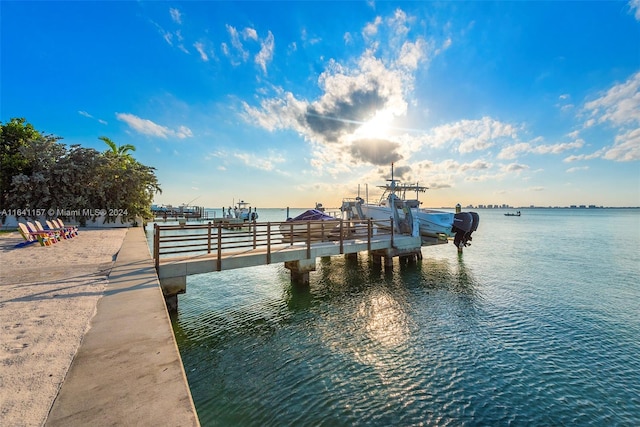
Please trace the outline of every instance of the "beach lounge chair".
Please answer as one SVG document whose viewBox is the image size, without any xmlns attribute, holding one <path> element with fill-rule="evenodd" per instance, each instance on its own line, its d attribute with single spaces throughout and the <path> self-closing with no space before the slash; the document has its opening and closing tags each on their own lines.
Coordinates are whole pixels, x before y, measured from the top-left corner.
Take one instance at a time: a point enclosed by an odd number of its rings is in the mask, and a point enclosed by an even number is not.
<svg viewBox="0 0 640 427">
<path fill-rule="evenodd" d="M 78 234 L 78 227 L 76 226 L 66 226 L 60 218 L 58 218 L 52 220 L 53 224 L 57 224 L 58 228 L 67 229 L 70 231 L 73 236 L 79 235 Z"/>
<path fill-rule="evenodd" d="M 62 238 L 62 233 L 58 230 L 45 230 L 41 223 L 38 220 L 34 221 L 35 227 L 35 231 L 41 232 L 48 233 L 54 237 L 59 242 Z M 30 224 L 29 222 L 28 222 L 27 223 L 28 228 Z"/>
<path fill-rule="evenodd" d="M 58 243 L 56 242 L 60 240 L 59 239 L 55 232 L 43 230 L 41 226 L 39 230 L 32 222 L 27 221 L 26 224 L 27 229 L 32 233 L 39 233 L 50 238 L 51 243 Z"/>
<path fill-rule="evenodd" d="M 69 228 L 63 228 L 57 227 L 51 222 L 53 221 L 46 220 L 47 230 L 58 232 L 63 239 L 71 239 L 74 235 L 71 229 Z"/>
<path fill-rule="evenodd" d="M 19 231 L 22 236 L 26 242 L 31 243 L 39 242 L 43 246 L 49 246 L 53 244 L 57 240 L 51 237 L 48 233 L 44 233 L 35 231 L 30 231 L 26 224 L 22 223 L 18 223 Z"/>
</svg>

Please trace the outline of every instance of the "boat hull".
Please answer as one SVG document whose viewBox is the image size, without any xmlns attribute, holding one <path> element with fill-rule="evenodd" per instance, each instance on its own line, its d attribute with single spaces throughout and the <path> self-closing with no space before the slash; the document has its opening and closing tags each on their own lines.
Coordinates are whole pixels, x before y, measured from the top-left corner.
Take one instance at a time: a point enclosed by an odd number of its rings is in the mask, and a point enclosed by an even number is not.
<svg viewBox="0 0 640 427">
<path fill-rule="evenodd" d="M 455 236 L 452 230 L 454 214 L 448 212 L 424 209 L 412 209 L 412 213 L 418 220 L 421 235 L 429 237 L 438 237 L 442 235 L 449 237 Z M 362 204 L 362 213 L 368 218 L 379 221 L 387 221 L 394 216 L 391 208 L 386 206 Z M 398 215 L 401 220 L 405 218 L 405 213 L 398 209 Z"/>
</svg>

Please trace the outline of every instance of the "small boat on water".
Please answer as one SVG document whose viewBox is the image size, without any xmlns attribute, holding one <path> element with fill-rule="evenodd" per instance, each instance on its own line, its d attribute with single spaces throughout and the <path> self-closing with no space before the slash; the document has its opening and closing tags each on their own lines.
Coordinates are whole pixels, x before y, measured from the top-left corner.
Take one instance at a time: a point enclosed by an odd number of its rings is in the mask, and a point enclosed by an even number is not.
<svg viewBox="0 0 640 427">
<path fill-rule="evenodd" d="M 204 217 L 204 207 L 192 206 L 186 204 L 182 204 L 179 206 L 151 204 L 151 211 L 154 216 L 160 218 L 195 218 L 196 219 Z"/>
<path fill-rule="evenodd" d="M 519 211 L 515 212 L 517 213 L 510 213 L 510 212 L 503 214 L 506 216 L 517 216 L 517 217 L 521 216 L 521 212 Z"/>
<path fill-rule="evenodd" d="M 315 241 L 320 240 L 327 240 L 329 236 L 340 224 L 340 219 L 331 216 L 317 209 L 310 209 L 293 218 L 289 218 L 279 226 L 280 232 L 283 236 L 283 241 L 297 241 L 306 240 L 308 234 L 310 234 L 310 238 Z"/>
<path fill-rule="evenodd" d="M 223 214 L 225 218 L 234 218 L 243 220 L 245 222 L 252 221 L 256 221 L 258 218 L 258 214 L 256 208 L 252 209 L 250 203 L 241 200 L 233 207 L 235 208 L 228 207 L 228 209 L 223 208 Z"/>
</svg>

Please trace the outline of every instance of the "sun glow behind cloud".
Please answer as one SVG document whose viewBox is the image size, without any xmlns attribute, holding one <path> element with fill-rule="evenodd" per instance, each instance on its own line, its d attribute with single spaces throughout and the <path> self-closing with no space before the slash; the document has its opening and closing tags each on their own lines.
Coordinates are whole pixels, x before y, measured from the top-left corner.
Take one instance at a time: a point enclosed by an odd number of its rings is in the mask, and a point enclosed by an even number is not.
<svg viewBox="0 0 640 427">
<path fill-rule="evenodd" d="M 417 70 L 424 71 L 432 60 L 454 44 L 450 35 L 440 40 L 420 36 L 410 39 L 411 27 L 417 19 L 398 9 L 391 17 L 379 17 L 365 25 L 362 31 L 367 48 L 357 61 L 357 67 L 351 67 L 336 59 L 331 59 L 317 81 L 323 92 L 318 98 L 308 100 L 279 88 L 279 97 L 262 99 L 260 108 L 244 104 L 247 120 L 271 130 L 288 129 L 298 132 L 312 147 L 311 165 L 319 174 L 328 173 L 335 176 L 365 165 L 382 166 L 391 162 L 404 161 L 410 167 L 405 175 L 433 181 L 434 187 L 451 186 L 456 176 L 468 180 L 503 180 L 505 174 L 520 174 L 533 169 L 523 162 L 504 164 L 482 161 L 484 167 L 500 168 L 493 173 L 479 175 L 476 167 L 459 167 L 453 174 L 441 175 L 436 168 L 419 168 L 420 157 L 431 151 L 453 150 L 462 156 L 478 153 L 504 160 L 513 160 L 523 156 L 557 155 L 582 149 L 587 142 L 575 132 L 567 141 L 543 143 L 545 137 L 529 134 L 526 124 L 501 120 L 487 115 L 476 119 L 464 119 L 424 129 L 393 127 L 394 119 L 407 119 L 410 105 L 417 104 L 411 97 Z M 640 108 L 629 108 L 637 103 L 638 89 L 635 76 L 628 83 L 611 88 L 606 95 L 584 105 L 583 111 L 590 112 L 592 119 L 587 124 L 611 122 L 617 125 L 638 124 L 633 112 Z M 637 148 L 626 141 L 635 141 L 636 133 L 629 131 L 617 135 L 614 148 L 603 154 L 606 159 L 623 161 L 637 160 Z M 560 97 L 563 113 L 575 108 L 564 108 L 571 95 L 565 93 Z M 351 45 L 355 41 L 351 33 L 345 40 Z M 394 45 L 400 47 L 394 50 L 381 47 Z M 384 33 L 393 35 L 383 40 Z"/>
</svg>

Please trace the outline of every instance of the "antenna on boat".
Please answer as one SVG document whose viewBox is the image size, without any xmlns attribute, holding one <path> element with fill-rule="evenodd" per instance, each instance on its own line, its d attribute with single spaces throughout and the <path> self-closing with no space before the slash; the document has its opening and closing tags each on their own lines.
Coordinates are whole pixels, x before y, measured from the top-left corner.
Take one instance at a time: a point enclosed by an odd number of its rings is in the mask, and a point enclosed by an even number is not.
<svg viewBox="0 0 640 427">
<path fill-rule="evenodd" d="M 395 189 L 394 172 L 394 164 L 392 161 L 391 166 L 391 193 L 393 194 L 395 193 Z"/>
<path fill-rule="evenodd" d="M 198 196 L 192 200 L 184 205 L 189 206 L 190 206 L 192 202 L 193 202 L 199 198 L 201 196 Z"/>
</svg>

